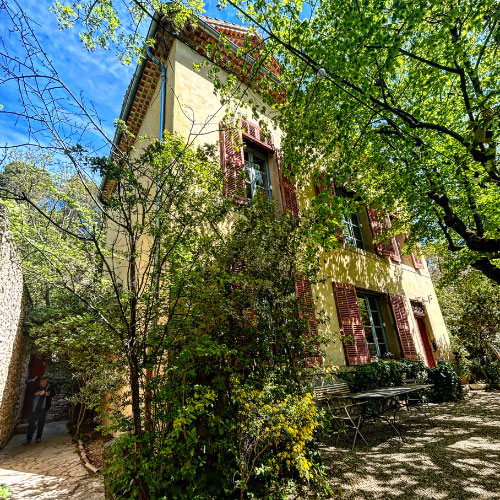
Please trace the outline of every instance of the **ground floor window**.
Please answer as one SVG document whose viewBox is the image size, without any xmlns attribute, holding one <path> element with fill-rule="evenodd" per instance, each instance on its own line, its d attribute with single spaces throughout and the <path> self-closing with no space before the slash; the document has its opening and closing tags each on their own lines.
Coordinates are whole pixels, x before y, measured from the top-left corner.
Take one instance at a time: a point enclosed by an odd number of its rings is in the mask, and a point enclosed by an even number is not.
<svg viewBox="0 0 500 500">
<path fill-rule="evenodd" d="M 358 300 L 361 311 L 361 315 L 362 319 L 369 351 L 370 356 L 382 357 L 389 352 L 387 337 L 381 313 L 378 299 L 376 295 L 371 295 L 358 293 Z"/>
</svg>

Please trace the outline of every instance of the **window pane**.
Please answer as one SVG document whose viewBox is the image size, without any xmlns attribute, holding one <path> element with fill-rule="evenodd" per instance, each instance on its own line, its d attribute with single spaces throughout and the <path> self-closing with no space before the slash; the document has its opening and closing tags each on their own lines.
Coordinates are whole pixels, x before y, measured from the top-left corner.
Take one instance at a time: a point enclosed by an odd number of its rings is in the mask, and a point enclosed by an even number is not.
<svg viewBox="0 0 500 500">
<path fill-rule="evenodd" d="M 266 173 L 258 170 L 254 171 L 255 176 L 255 180 L 256 186 L 266 189 L 268 185 Z"/>
<path fill-rule="evenodd" d="M 377 298 L 373 296 L 369 296 L 367 297 L 370 309 L 374 312 L 376 312 L 378 311 L 377 304 Z"/>
<path fill-rule="evenodd" d="M 388 350 L 385 344 L 381 344 L 379 343 L 378 345 L 380 353 L 380 356 L 382 356 L 388 352 Z"/>
<path fill-rule="evenodd" d="M 356 246 L 359 248 L 364 248 L 362 235 L 360 223 L 357 213 L 353 213 L 351 217 L 352 223 L 352 229 L 353 235 L 356 241 Z"/>
<path fill-rule="evenodd" d="M 385 341 L 384 334 L 383 336 L 383 331 L 381 327 L 376 327 L 375 330 L 377 341 L 380 343 L 384 343 Z"/>
<path fill-rule="evenodd" d="M 382 325 L 381 318 L 377 311 L 372 311 L 372 316 L 373 322 L 376 327 L 381 327 Z"/>
<path fill-rule="evenodd" d="M 346 235 L 346 241 L 349 245 L 364 249 L 364 246 L 362 234 L 360 222 L 357 213 L 354 213 L 347 217 L 344 222 Z"/>
<path fill-rule="evenodd" d="M 271 194 L 267 159 L 263 156 L 249 149 L 245 148 L 244 151 L 246 172 L 247 194 L 248 200 L 251 200 L 255 195 L 258 190 L 264 191 L 267 197 L 271 198 Z"/>
<path fill-rule="evenodd" d="M 254 162 L 255 168 L 261 171 L 265 171 L 266 169 L 266 160 L 256 155 L 254 155 Z"/>
<path fill-rule="evenodd" d="M 375 356 L 382 356 L 389 351 L 385 339 L 385 333 L 378 303 L 379 298 L 377 296 L 369 295 L 358 295 L 358 301 L 361 312 L 361 316 L 370 355 Z"/>
</svg>

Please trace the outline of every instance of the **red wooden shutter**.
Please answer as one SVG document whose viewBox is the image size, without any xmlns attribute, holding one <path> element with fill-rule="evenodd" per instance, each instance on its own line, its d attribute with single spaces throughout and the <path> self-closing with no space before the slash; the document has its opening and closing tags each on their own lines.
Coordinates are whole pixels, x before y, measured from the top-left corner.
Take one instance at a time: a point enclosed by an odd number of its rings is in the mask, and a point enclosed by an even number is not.
<svg viewBox="0 0 500 500">
<path fill-rule="evenodd" d="M 349 284 L 333 282 L 333 288 L 337 303 L 339 318 L 344 344 L 344 349 L 347 359 L 349 365 L 357 365 L 366 363 L 371 360 L 368 349 L 365 332 L 362 322 L 361 311 L 359 305 L 355 287 Z"/>
<path fill-rule="evenodd" d="M 424 269 L 424 264 L 423 259 L 419 258 L 417 252 L 414 252 L 411 254 L 413 265 L 416 269 Z"/>
<path fill-rule="evenodd" d="M 220 129 L 221 156 L 224 175 L 224 192 L 225 196 L 233 198 L 237 203 L 243 204 L 247 202 L 246 193 L 246 184 L 245 179 L 246 173 L 245 169 L 243 145 L 241 131 L 237 129 L 228 127 L 221 123 Z"/>
<path fill-rule="evenodd" d="M 271 134 L 266 132 L 262 130 L 256 125 L 246 120 L 241 120 L 242 133 L 244 137 L 256 143 L 267 150 L 274 151 L 274 147 L 272 138 Z"/>
<path fill-rule="evenodd" d="M 388 215 L 381 219 L 376 209 L 367 208 L 367 213 L 374 238 L 377 238 L 383 234 L 384 230 L 391 227 L 391 221 Z M 395 237 L 392 237 L 388 243 L 376 243 L 375 246 L 377 252 L 380 256 L 389 257 L 395 261 L 401 262 L 401 258 Z"/>
<path fill-rule="evenodd" d="M 315 309 L 311 285 L 307 277 L 302 277 L 304 278 L 297 279 L 295 283 L 296 294 L 299 299 L 299 317 L 308 321 L 308 335 L 315 337 L 318 337 L 318 331 L 315 313 Z M 306 360 L 306 366 L 309 367 L 323 363 L 323 355 L 318 354 L 313 356 L 309 356 Z M 318 351 L 320 346 L 317 344 Z"/>
<path fill-rule="evenodd" d="M 281 194 L 282 198 L 283 210 L 289 210 L 293 216 L 299 216 L 299 209 L 296 188 L 291 182 L 289 178 L 282 173 L 281 166 L 281 161 L 280 154 L 278 151 L 276 154 L 276 158 L 279 176 Z"/>
<path fill-rule="evenodd" d="M 399 336 L 403 355 L 407 359 L 417 361 L 419 359 L 416 351 L 412 335 L 410 330 L 408 318 L 403 297 L 398 295 L 390 294 L 389 295 L 395 321 L 395 325 Z"/>
</svg>

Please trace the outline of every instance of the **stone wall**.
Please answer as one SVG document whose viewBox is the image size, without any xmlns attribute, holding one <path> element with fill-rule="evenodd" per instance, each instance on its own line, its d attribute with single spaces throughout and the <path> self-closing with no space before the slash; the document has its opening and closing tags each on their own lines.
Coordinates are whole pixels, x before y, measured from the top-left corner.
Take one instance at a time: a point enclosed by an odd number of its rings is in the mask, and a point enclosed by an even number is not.
<svg viewBox="0 0 500 500">
<path fill-rule="evenodd" d="M 17 249 L 12 240 L 12 235 L 9 229 L 8 213 L 6 206 L 0 203 L 0 449 L 6 444 L 18 419 L 23 391 L 20 382 L 23 376 L 25 360 L 23 345 L 22 323 L 24 307 L 23 278 Z"/>
<path fill-rule="evenodd" d="M 70 415 L 71 409 L 71 404 L 67 399 L 68 395 L 64 392 L 58 392 L 56 396 L 52 400 L 51 407 L 47 413 L 46 422 L 63 420 L 68 420 Z"/>
</svg>

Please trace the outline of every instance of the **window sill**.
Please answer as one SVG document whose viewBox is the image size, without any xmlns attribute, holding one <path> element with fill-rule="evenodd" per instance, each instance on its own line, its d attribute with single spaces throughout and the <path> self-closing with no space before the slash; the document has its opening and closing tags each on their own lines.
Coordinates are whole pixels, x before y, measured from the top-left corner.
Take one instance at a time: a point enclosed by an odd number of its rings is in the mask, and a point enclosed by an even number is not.
<svg viewBox="0 0 500 500">
<path fill-rule="evenodd" d="M 341 248 L 350 252 L 353 253 L 375 260 L 382 262 L 388 263 L 388 259 L 383 258 L 380 256 L 374 253 L 367 250 L 352 246 L 348 244 L 344 243 Z"/>
<path fill-rule="evenodd" d="M 399 268 L 404 271 L 411 272 L 425 278 L 430 278 L 430 274 L 423 271 L 425 270 L 418 270 L 413 267 L 403 263 L 396 262 L 389 258 L 385 258 L 380 256 L 373 252 L 355 247 L 348 244 L 344 243 L 340 248 L 363 257 L 372 259 L 380 263 L 384 263 L 388 266 L 394 266 Z"/>
</svg>

